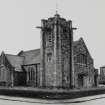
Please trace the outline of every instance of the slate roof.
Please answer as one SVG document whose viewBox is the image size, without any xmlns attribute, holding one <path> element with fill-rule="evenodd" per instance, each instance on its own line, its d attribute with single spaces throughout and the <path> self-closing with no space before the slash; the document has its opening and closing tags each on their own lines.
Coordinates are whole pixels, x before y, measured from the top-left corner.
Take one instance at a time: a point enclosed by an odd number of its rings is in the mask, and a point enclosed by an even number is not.
<svg viewBox="0 0 105 105">
<path fill-rule="evenodd" d="M 24 61 L 23 65 L 35 64 L 40 63 L 40 49 L 34 49 L 36 50 L 23 51 L 18 55 L 24 57 Z"/>
<path fill-rule="evenodd" d="M 22 70 L 21 66 L 24 65 L 26 65 L 37 64 L 41 62 L 40 60 L 41 60 L 40 56 L 41 58 L 40 53 L 40 49 L 34 49 L 36 50 L 23 51 L 19 52 L 18 55 L 5 54 L 8 60 L 13 67 L 15 67 L 15 71 L 22 71 Z M 74 50 L 75 48 L 79 43 L 80 39 L 78 40 L 73 42 L 73 44 Z"/>
<path fill-rule="evenodd" d="M 22 56 L 24 57 L 24 64 L 23 62 L 24 65 L 35 64 L 40 63 L 41 58 L 40 57 L 40 49 L 36 49 L 34 50 L 24 51 L 18 52 L 20 53 L 17 55 Z M 73 45 L 76 46 L 78 43 L 78 41 L 74 41 Z"/>
<path fill-rule="evenodd" d="M 18 55 L 5 54 L 8 60 L 13 67 L 15 67 L 15 71 L 22 71 L 21 65 L 23 65 L 24 57 L 16 56 Z"/>
<path fill-rule="evenodd" d="M 92 57 L 90 53 L 82 37 L 80 37 L 79 40 L 75 41 L 74 40 L 73 46 L 74 48 L 74 53 L 76 53 L 75 50 L 78 48 L 76 48 L 79 44 L 83 43 L 82 44 L 85 48 L 87 52 L 91 59 Z"/>
<path fill-rule="evenodd" d="M 73 41 L 73 47 L 78 45 L 79 41 L 80 40 L 76 41 Z"/>
</svg>

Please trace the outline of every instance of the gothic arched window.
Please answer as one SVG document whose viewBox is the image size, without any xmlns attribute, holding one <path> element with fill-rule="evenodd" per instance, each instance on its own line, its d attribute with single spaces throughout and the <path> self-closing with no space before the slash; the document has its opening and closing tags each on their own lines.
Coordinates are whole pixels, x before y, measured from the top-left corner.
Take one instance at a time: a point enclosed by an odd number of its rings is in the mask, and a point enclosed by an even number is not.
<svg viewBox="0 0 105 105">
<path fill-rule="evenodd" d="M 30 67 L 28 68 L 29 80 L 34 80 L 34 71 L 33 67 Z"/>
<path fill-rule="evenodd" d="M 86 64 L 87 64 L 87 59 L 86 55 L 82 54 L 78 54 L 80 55 L 77 55 L 77 63 Z"/>
<path fill-rule="evenodd" d="M 47 56 L 47 62 L 50 62 L 52 58 L 52 53 L 48 53 Z"/>
</svg>

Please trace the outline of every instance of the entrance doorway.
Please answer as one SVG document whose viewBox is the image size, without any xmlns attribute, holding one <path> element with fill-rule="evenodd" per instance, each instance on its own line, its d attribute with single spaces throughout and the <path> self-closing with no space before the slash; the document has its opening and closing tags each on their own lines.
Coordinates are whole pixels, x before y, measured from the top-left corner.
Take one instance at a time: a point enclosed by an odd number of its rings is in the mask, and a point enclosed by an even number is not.
<svg viewBox="0 0 105 105">
<path fill-rule="evenodd" d="M 83 75 L 78 75 L 78 87 L 81 88 L 83 87 L 84 83 Z"/>
</svg>

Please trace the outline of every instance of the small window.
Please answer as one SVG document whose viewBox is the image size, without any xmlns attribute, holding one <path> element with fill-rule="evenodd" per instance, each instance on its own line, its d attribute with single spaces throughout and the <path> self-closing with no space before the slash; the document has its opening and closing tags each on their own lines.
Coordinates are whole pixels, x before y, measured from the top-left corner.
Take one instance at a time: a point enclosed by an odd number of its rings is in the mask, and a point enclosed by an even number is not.
<svg viewBox="0 0 105 105">
<path fill-rule="evenodd" d="M 47 62 L 50 62 L 52 58 L 52 53 L 48 53 L 47 56 Z"/>
<path fill-rule="evenodd" d="M 29 80 L 34 80 L 34 69 L 31 67 L 28 68 Z"/>
</svg>

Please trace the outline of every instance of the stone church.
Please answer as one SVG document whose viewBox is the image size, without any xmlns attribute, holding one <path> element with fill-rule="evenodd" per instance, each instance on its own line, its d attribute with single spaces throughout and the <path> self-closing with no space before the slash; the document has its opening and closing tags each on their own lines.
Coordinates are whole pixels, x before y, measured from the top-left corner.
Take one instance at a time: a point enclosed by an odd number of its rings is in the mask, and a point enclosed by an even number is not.
<svg viewBox="0 0 105 105">
<path fill-rule="evenodd" d="M 86 88 L 93 87 L 97 86 L 97 72 L 95 68 L 94 67 L 94 63 L 93 59 L 90 54 L 84 41 L 82 37 L 78 41 L 73 41 L 73 32 L 76 28 L 72 28 L 72 21 L 70 20 L 68 21 L 60 16 L 59 14 L 55 14 L 54 17 L 49 17 L 51 18 L 41 20 L 41 26 L 36 28 L 40 28 L 41 32 L 41 45 L 40 49 L 31 50 L 27 51 L 21 51 L 16 55 L 9 54 L 5 54 L 5 52 L 2 52 L 0 58 L 0 86 L 27 86 L 41 88 L 61 88 L 65 89 L 74 88 Z"/>
</svg>

